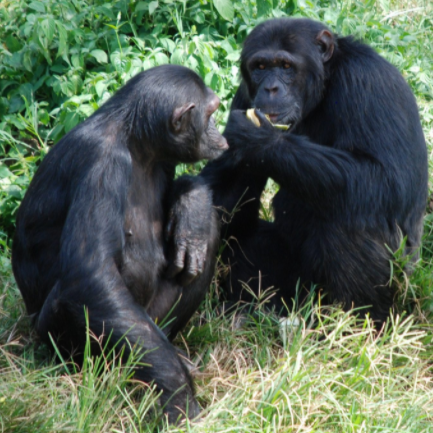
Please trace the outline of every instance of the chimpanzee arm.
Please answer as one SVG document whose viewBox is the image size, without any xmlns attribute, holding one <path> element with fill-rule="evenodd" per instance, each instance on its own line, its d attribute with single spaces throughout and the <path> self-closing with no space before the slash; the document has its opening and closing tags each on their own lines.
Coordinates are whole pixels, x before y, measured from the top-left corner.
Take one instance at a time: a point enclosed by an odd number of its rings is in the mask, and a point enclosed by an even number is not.
<svg viewBox="0 0 433 433">
<path fill-rule="evenodd" d="M 221 227 L 222 235 L 226 238 L 244 233 L 248 233 L 255 229 L 259 218 L 260 198 L 267 181 L 267 176 L 254 170 L 250 170 L 246 163 L 233 161 L 233 156 L 229 151 L 219 158 L 208 163 L 200 175 L 213 192 L 213 202 L 219 211 L 222 222 Z M 246 110 L 252 106 L 246 83 L 242 81 L 236 93 L 232 103 L 231 110 Z M 226 128 L 230 128 L 230 118 Z"/>
<path fill-rule="evenodd" d="M 259 218 L 260 202 L 260 198 L 266 184 L 268 176 L 262 173 L 256 171 L 252 171 L 245 162 L 241 161 L 237 162 L 234 161 L 232 152 L 228 151 L 219 158 L 207 164 L 200 175 L 212 191 L 214 205 L 219 211 L 221 222 L 221 234 L 226 238 L 250 232 L 256 227 Z"/>
<path fill-rule="evenodd" d="M 169 214 L 165 233 L 168 244 L 169 265 L 167 271 L 167 278 L 176 277 L 180 285 L 185 286 L 190 283 L 203 272 L 209 243 L 215 228 L 214 209 L 212 205 L 212 193 L 201 177 L 182 176 L 174 182 L 169 201 Z"/>
<path fill-rule="evenodd" d="M 334 200 L 344 197 L 356 196 L 360 193 L 359 188 L 363 188 L 363 193 L 369 194 L 368 189 L 369 183 L 364 180 L 367 176 L 376 187 L 386 187 L 385 171 L 379 159 L 371 154 L 351 152 L 313 143 L 305 137 L 277 130 L 258 112 L 261 122 L 261 127 L 255 127 L 245 116 L 245 112 L 235 111 L 231 115 L 231 120 L 225 132 L 227 140 L 232 146 L 225 156 L 239 163 L 249 164 L 250 168 L 272 178 L 282 186 L 303 200 L 323 209 L 332 209 Z M 378 197 L 377 190 L 372 196 Z M 381 186 L 380 178 L 384 181 Z"/>
<path fill-rule="evenodd" d="M 211 235 L 213 229 L 215 208 L 219 209 L 222 222 L 223 233 L 226 237 L 231 234 L 235 235 L 253 228 L 257 223 L 260 206 L 260 196 L 265 186 L 267 178 L 263 176 L 252 174 L 238 166 L 234 165 L 230 159 L 222 157 L 209 163 L 198 177 L 183 176 L 175 182 L 170 201 L 169 217 L 166 229 L 166 236 L 169 246 L 169 266 L 167 272 L 169 278 L 176 277 L 182 286 L 189 284 L 203 272 Z"/>
<path fill-rule="evenodd" d="M 126 150 L 118 149 L 115 155 L 99 155 L 96 162 L 81 177 L 71 195 L 71 201 L 61 239 L 60 256 L 60 276 L 42 308 L 37 325 L 38 332 L 47 339 L 48 333 L 57 336 L 56 340 L 82 348 L 85 337 L 85 309 L 87 310 L 90 330 L 97 336 L 110 336 L 109 345 L 122 344 L 127 340 L 130 344 L 125 344 L 125 356 L 129 355 L 130 347 L 138 347 L 144 355 L 142 360 L 146 365 L 136 369 L 136 377 L 147 382 L 155 382 L 159 390 L 163 391 L 162 401 L 172 398 L 165 409 L 172 421 L 176 419 L 180 409 L 185 411 L 188 400 L 191 408 L 196 405 L 193 395 L 192 379 L 173 348 L 142 307 L 137 304 L 125 284 L 119 271 L 122 264 L 122 251 L 124 247 L 124 219 L 127 194 L 131 171 L 130 155 Z"/>
<path fill-rule="evenodd" d="M 216 208 L 220 210 L 224 235 L 238 234 L 254 227 L 256 223 L 260 206 L 260 195 L 265 186 L 267 178 L 260 176 L 255 176 L 238 168 L 222 157 L 208 165 L 198 177 L 183 176 L 176 181 L 171 195 L 168 220 L 165 232 L 168 245 L 169 266 L 166 274 L 168 278 L 176 278 L 181 286 L 186 286 L 202 274 L 204 268 L 209 244 L 213 242 L 210 238 L 215 229 L 214 225 Z M 228 223 L 229 231 L 224 223 Z"/>
</svg>

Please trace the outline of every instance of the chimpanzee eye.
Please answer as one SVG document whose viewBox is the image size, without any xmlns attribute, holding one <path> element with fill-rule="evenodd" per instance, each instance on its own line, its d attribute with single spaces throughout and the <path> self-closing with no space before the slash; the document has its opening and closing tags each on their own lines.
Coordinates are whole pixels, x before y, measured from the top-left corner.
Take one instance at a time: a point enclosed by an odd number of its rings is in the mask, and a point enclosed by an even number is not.
<svg viewBox="0 0 433 433">
<path fill-rule="evenodd" d="M 292 66 L 288 63 L 284 63 L 283 66 L 284 69 L 288 69 Z"/>
<path fill-rule="evenodd" d="M 258 68 L 261 70 L 264 70 L 265 69 L 265 65 L 263 63 L 259 63 L 261 64 L 258 64 Z"/>
</svg>

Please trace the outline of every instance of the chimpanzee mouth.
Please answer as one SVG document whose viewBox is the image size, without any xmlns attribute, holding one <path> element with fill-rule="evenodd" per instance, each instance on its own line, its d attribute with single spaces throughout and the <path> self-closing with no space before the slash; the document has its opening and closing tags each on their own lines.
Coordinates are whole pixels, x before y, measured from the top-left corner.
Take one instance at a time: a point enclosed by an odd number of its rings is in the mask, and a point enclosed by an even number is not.
<svg viewBox="0 0 433 433">
<path fill-rule="evenodd" d="M 268 118 L 275 127 L 288 131 L 294 126 L 295 122 L 291 120 L 289 115 L 285 114 L 276 114 L 272 113 L 267 115 Z"/>
<path fill-rule="evenodd" d="M 277 114 L 267 114 L 268 117 L 271 122 L 275 124 L 276 122 L 277 124 L 278 118 L 281 117 Z"/>
</svg>

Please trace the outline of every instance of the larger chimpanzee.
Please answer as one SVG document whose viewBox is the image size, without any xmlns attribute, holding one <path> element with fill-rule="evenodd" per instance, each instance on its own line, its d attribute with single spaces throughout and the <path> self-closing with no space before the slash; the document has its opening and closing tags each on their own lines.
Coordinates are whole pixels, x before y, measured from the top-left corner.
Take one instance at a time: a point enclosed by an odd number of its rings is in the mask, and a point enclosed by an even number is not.
<svg viewBox="0 0 433 433">
<path fill-rule="evenodd" d="M 189 319 L 204 297 L 213 275 L 218 236 L 218 230 L 209 190 L 199 178 L 184 177 L 174 182 L 175 165 L 180 161 L 191 162 L 220 155 L 227 146 L 225 139 L 218 133 L 211 115 L 218 108 L 219 99 L 194 72 L 179 66 L 163 66 L 146 71 L 133 78 L 88 119 L 70 132 L 51 150 L 38 169 L 18 212 L 16 234 L 13 246 L 13 271 L 37 332 L 47 342 L 51 333 L 62 352 L 84 351 L 87 310 L 90 330 L 98 336 L 109 336 L 108 343 L 112 346 L 127 339 L 130 344 L 123 344 L 126 357 L 134 345 L 142 349 L 144 366 L 137 369 L 135 377 L 146 382 L 153 381 L 162 392 L 162 401 L 170 421 L 175 421 L 180 413 L 188 412 L 191 417 L 198 413 L 198 405 L 194 397 L 193 382 L 186 367 L 169 341 Z M 165 318 L 172 311 L 166 327 L 161 330 L 154 323 Z M 191 218 L 175 219 L 187 208 L 193 210 Z M 200 231 L 190 232 L 199 224 Z"/>
<path fill-rule="evenodd" d="M 274 19 L 258 25 L 246 39 L 241 56 L 242 83 L 235 97 L 225 134 L 231 150 L 207 166 L 201 175 L 214 191 L 214 203 L 235 214 L 222 231 L 228 243 L 222 257 L 231 267 L 227 285 L 228 298 L 232 300 L 251 300 L 251 295 L 241 287 L 245 282 L 256 292 L 272 286 L 280 291 L 269 301 L 278 309 L 295 298 L 298 279 L 308 289 L 313 282 L 326 289 L 331 299 L 341 302 L 346 308 L 364 306 L 379 323 L 388 317 L 393 298 L 390 282 L 390 260 L 405 236 L 405 254 L 415 255 L 420 244 L 427 190 L 427 159 L 425 142 L 414 97 L 399 72 L 370 48 L 351 37 L 338 37 L 320 23 L 305 19 Z M 275 223 L 259 220 L 260 197 L 268 178 L 275 180 L 281 186 L 273 201 Z M 262 125 L 258 128 L 246 119 L 244 110 L 254 106 Z M 277 130 L 262 115 L 267 114 L 272 122 L 290 126 L 288 133 Z"/>
</svg>

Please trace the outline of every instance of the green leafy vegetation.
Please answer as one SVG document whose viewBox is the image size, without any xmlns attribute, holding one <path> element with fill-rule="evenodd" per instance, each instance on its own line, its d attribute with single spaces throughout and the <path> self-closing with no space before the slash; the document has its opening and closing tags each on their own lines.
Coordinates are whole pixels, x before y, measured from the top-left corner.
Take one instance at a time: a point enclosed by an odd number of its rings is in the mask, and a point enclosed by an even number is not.
<svg viewBox="0 0 433 433">
<path fill-rule="evenodd" d="M 368 43 L 402 72 L 418 100 L 420 115 L 430 154 L 433 148 L 433 6 L 429 0 L 236 0 L 85 1 L 81 0 L 0 0 L 0 432 L 144 432 L 167 431 L 212 432 L 433 432 L 432 334 L 433 298 L 433 201 L 428 202 L 421 259 L 409 279 L 403 271 L 404 260 L 397 251 L 392 274 L 398 285 L 398 315 L 379 339 L 369 325 L 337 309 L 308 305 L 296 316 L 301 325 L 282 330 L 279 320 L 262 312 L 268 293 L 258 300 L 255 315 L 241 326 L 235 317 L 218 317 L 214 311 L 218 284 L 214 285 L 201 310 L 176 343 L 189 354 L 197 367 L 195 374 L 199 400 L 204 409 L 201 421 L 179 427 L 167 426 L 161 418 L 155 391 L 130 379 L 135 358 L 125 366 L 108 354 L 95 360 L 89 357 L 81 371 L 68 364 L 56 363 L 46 347 L 38 343 L 12 275 L 10 253 L 16 211 L 39 163 L 53 144 L 107 100 L 128 79 L 144 69 L 166 63 L 182 64 L 196 71 L 223 100 L 216 119 L 222 129 L 239 80 L 238 61 L 242 42 L 254 25 L 269 17 L 300 16 L 321 20 L 341 35 L 353 34 Z M 279 186 L 270 181 L 263 198 L 262 214 L 265 219 L 273 218 L 268 203 Z M 202 166 L 178 166 L 178 173 L 196 172 Z"/>
</svg>

